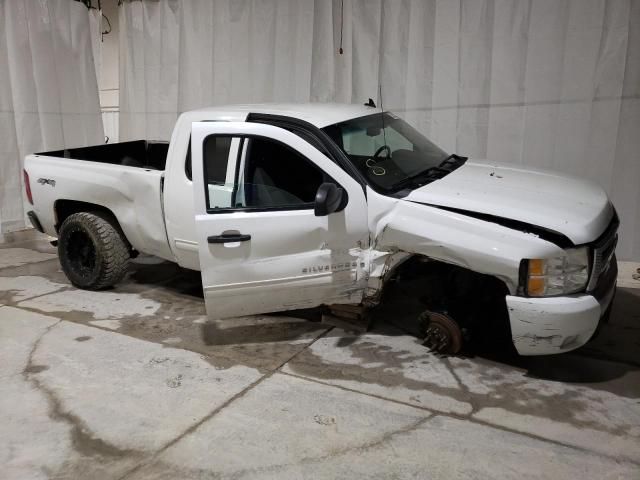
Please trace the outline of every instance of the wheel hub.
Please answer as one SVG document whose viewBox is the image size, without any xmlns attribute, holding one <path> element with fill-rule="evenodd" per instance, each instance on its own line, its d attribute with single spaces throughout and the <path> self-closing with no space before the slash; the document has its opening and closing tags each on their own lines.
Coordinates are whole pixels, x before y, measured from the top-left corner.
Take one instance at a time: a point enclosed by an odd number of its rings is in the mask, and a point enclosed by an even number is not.
<svg viewBox="0 0 640 480">
<path fill-rule="evenodd" d="M 440 353 L 455 354 L 459 352 L 462 346 L 462 332 L 459 326 L 452 317 L 444 313 L 426 311 L 421 316 L 422 329 L 424 333 L 423 340 L 423 344 L 431 350 Z"/>
</svg>

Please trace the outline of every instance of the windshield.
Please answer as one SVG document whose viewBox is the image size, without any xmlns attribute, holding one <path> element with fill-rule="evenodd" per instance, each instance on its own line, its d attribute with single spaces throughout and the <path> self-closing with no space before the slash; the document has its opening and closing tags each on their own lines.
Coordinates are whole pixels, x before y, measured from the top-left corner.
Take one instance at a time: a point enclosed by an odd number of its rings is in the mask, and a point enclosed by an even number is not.
<svg viewBox="0 0 640 480">
<path fill-rule="evenodd" d="M 442 177 L 464 162 L 464 158 L 446 153 L 403 120 L 391 113 L 385 112 L 349 120 L 323 129 L 336 143 L 375 189 L 390 192 L 394 192 L 407 187 L 414 188 Z"/>
</svg>

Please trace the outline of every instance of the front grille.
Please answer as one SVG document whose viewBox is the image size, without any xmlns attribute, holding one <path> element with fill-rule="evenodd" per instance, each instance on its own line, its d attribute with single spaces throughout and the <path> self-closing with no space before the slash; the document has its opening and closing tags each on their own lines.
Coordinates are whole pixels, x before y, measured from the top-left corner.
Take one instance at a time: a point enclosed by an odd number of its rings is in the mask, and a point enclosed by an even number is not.
<svg viewBox="0 0 640 480">
<path fill-rule="evenodd" d="M 593 247 L 592 265 L 590 278 L 587 287 L 587 291 L 591 292 L 597 287 L 599 279 L 607 272 L 614 258 L 615 248 L 618 240 L 617 231 L 619 224 L 618 216 L 614 214 L 614 218 L 608 228 L 599 239 L 594 242 Z"/>
</svg>

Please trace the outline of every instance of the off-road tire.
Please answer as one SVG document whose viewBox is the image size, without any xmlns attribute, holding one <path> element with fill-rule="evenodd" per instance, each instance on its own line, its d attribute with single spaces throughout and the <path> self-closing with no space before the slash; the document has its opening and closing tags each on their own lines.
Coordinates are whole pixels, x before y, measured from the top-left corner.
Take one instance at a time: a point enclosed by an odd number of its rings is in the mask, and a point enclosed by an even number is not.
<svg viewBox="0 0 640 480">
<path fill-rule="evenodd" d="M 58 233 L 58 254 L 63 271 L 74 286 L 89 290 L 100 290 L 114 285 L 122 280 L 127 271 L 130 253 L 126 240 L 107 215 L 97 212 L 82 212 L 73 214 L 65 219 Z"/>
</svg>

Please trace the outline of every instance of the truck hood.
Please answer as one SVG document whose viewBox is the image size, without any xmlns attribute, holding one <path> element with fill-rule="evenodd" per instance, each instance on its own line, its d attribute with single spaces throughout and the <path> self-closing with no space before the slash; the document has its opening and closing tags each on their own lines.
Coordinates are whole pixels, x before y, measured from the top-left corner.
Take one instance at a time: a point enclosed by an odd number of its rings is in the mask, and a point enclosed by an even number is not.
<svg viewBox="0 0 640 480">
<path fill-rule="evenodd" d="M 605 231 L 613 215 L 613 208 L 604 190 L 595 183 L 548 171 L 518 168 L 509 165 L 469 161 L 443 178 L 412 191 L 405 199 L 414 202 L 457 209 L 519 221 L 559 233 L 567 237 L 575 244 L 583 244 L 593 241 Z"/>
</svg>

